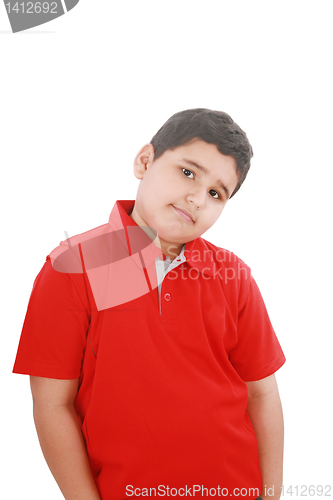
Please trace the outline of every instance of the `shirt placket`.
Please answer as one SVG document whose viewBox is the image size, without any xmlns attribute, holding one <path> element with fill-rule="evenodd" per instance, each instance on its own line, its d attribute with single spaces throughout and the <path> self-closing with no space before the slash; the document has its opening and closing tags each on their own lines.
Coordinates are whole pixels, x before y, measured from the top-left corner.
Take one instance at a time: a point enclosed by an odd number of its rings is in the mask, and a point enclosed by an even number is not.
<svg viewBox="0 0 333 500">
<path fill-rule="evenodd" d="M 184 254 L 184 250 L 185 246 L 183 246 L 181 253 L 171 262 L 169 257 L 164 261 L 158 261 L 156 258 L 156 270 L 158 278 L 158 285 L 159 307 L 159 311 L 160 317 L 162 313 L 161 310 L 161 306 L 162 302 L 168 303 L 173 298 L 169 290 L 162 291 L 163 283 L 164 279 L 169 272 L 175 269 L 183 263 L 186 262 L 186 258 Z"/>
</svg>

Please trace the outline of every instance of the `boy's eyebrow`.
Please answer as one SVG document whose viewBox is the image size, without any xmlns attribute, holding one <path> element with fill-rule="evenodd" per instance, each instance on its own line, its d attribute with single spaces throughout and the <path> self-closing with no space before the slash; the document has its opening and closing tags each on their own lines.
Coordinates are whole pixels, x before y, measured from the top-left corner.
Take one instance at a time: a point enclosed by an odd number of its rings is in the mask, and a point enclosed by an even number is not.
<svg viewBox="0 0 333 500">
<path fill-rule="evenodd" d="M 180 158 L 180 160 L 190 165 L 195 167 L 199 170 L 206 174 L 209 174 L 209 172 L 207 168 L 203 166 L 192 160 L 184 158 Z M 216 184 L 220 186 L 225 192 L 228 198 L 229 198 L 230 194 L 227 188 L 219 178 L 216 182 Z"/>
</svg>

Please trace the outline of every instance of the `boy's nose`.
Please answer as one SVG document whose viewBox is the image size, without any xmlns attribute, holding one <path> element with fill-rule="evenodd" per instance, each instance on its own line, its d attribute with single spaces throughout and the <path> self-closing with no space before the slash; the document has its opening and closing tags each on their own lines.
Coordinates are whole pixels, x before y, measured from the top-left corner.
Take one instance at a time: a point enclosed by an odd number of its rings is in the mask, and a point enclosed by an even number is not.
<svg viewBox="0 0 333 500">
<path fill-rule="evenodd" d="M 205 190 L 201 189 L 191 193 L 187 198 L 188 202 L 196 209 L 199 209 L 203 207 L 205 203 L 205 198 L 206 194 Z"/>
</svg>

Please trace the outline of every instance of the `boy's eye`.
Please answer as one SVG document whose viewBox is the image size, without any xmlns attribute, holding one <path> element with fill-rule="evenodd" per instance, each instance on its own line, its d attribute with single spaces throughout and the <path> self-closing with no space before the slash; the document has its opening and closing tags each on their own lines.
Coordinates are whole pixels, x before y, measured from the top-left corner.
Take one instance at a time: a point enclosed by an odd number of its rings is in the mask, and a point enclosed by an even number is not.
<svg viewBox="0 0 333 500">
<path fill-rule="evenodd" d="M 194 176 L 193 172 L 185 168 L 182 168 L 182 170 L 185 176 L 186 175 L 187 177 L 191 177 L 189 176 L 192 175 Z"/>
<path fill-rule="evenodd" d="M 185 176 L 192 179 L 194 178 L 194 173 L 190 170 L 185 168 L 182 168 L 182 170 Z M 219 199 L 221 198 L 220 194 L 216 191 L 212 189 L 209 192 L 214 199 Z M 189 177 L 192 175 L 193 177 Z"/>
<path fill-rule="evenodd" d="M 219 193 L 218 192 L 214 190 L 210 190 L 210 192 L 213 198 L 219 199 L 220 197 Z"/>
</svg>

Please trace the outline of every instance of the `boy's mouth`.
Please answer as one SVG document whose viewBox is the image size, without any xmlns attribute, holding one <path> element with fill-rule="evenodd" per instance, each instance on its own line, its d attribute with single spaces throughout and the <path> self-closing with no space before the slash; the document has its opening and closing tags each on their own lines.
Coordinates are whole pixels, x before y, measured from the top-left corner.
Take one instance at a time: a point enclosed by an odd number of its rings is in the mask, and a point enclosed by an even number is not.
<svg viewBox="0 0 333 500">
<path fill-rule="evenodd" d="M 194 221 L 191 214 L 186 210 L 180 209 L 172 205 L 172 206 L 178 215 L 184 219 L 185 221 L 190 223 L 194 223 Z"/>
</svg>

